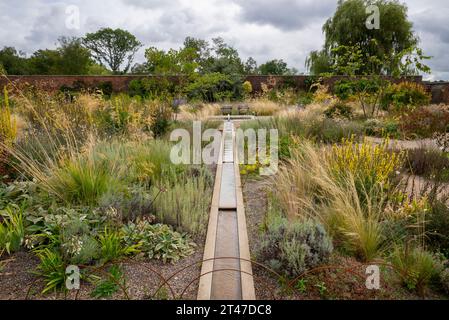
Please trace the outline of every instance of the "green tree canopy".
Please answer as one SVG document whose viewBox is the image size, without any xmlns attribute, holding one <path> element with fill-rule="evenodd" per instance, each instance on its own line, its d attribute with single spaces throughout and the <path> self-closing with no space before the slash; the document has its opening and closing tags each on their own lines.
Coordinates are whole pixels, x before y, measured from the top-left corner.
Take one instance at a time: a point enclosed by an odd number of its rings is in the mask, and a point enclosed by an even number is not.
<svg viewBox="0 0 449 320">
<path fill-rule="evenodd" d="M 4 70 L 3 71 L 11 75 L 23 75 L 30 74 L 29 64 L 24 53 L 23 52 L 19 52 L 13 47 L 4 47 L 0 52 L 0 65 L 2 65 Z"/>
<path fill-rule="evenodd" d="M 225 43 L 224 39 L 220 38 L 214 38 L 210 47 L 208 56 L 206 57 L 201 65 L 201 73 L 205 74 L 212 73 L 219 73 L 229 75 L 240 75 L 244 74 L 245 67 L 241 59 L 237 50 L 229 44 Z"/>
<path fill-rule="evenodd" d="M 331 56 L 329 52 L 325 50 L 315 50 L 317 51 L 312 51 L 306 59 L 306 67 L 309 69 L 310 73 L 314 75 L 318 75 L 331 72 L 332 70 L 332 60 Z"/>
<path fill-rule="evenodd" d="M 115 73 L 121 73 L 119 72 L 127 73 L 130 68 L 136 53 L 142 45 L 137 39 L 136 37 L 126 30 L 118 29 L 104 28 L 94 33 L 88 33 L 83 40 L 84 46 L 90 50 L 94 58 L 102 65 L 106 65 Z"/>
<path fill-rule="evenodd" d="M 92 64 L 91 55 L 88 49 L 84 48 L 82 44 L 82 39 L 73 37 L 72 38 L 62 37 L 59 40 L 59 47 L 57 50 L 60 56 L 58 71 L 60 74 L 71 75 L 79 75 L 88 74 L 91 64 Z"/>
<path fill-rule="evenodd" d="M 377 73 L 390 75 L 402 67 L 406 60 L 415 57 L 418 63 L 416 69 L 420 70 L 419 58 L 425 58 L 417 46 L 420 41 L 413 31 L 413 24 L 408 20 L 408 7 L 396 0 L 348 0 L 344 1 L 340 0 L 334 16 L 327 20 L 323 27 L 323 31 L 325 35 L 325 42 L 322 51 L 313 51 L 306 61 L 306 65 L 313 74 L 322 73 L 331 71 L 332 60 L 337 58 L 336 48 L 343 46 L 360 46 L 364 56 L 376 57 L 388 61 L 381 69 L 376 70 Z M 380 29 L 367 29 L 366 22 L 369 16 L 366 11 L 367 7 L 372 4 L 376 5 L 379 9 Z M 363 68 L 360 72 L 366 72 Z"/>
<path fill-rule="evenodd" d="M 41 49 L 33 53 L 29 60 L 30 68 L 32 74 L 47 75 L 57 75 L 61 74 L 59 68 L 61 64 L 61 56 L 57 50 L 45 49 Z"/>
<path fill-rule="evenodd" d="M 53 75 L 80 75 L 87 74 L 92 63 L 92 62 L 89 50 L 83 47 L 81 39 L 73 37 L 73 38 L 62 37 L 58 39 L 59 43 L 58 48 L 53 50 L 51 49 L 39 50 L 34 53 L 29 60 L 29 66 L 32 74 Z"/>
<path fill-rule="evenodd" d="M 258 69 L 260 74 L 265 75 L 291 75 L 296 73 L 296 69 L 289 69 L 287 63 L 282 60 L 275 59 L 273 60 L 267 61 L 267 62 L 261 65 L 260 65 Z"/>
<path fill-rule="evenodd" d="M 150 73 L 157 74 L 178 74 L 191 75 L 195 73 L 199 74 L 203 74 L 219 73 L 227 75 L 243 75 L 247 69 L 248 65 L 244 65 L 236 49 L 225 43 L 222 38 L 216 38 L 212 40 L 212 44 L 204 40 L 187 37 L 184 42 L 183 47 L 177 50 L 173 49 L 166 51 L 153 47 L 146 50 L 147 63 L 134 66 L 133 70 L 140 73 L 144 70 Z M 250 68 L 255 68 L 256 63 L 254 59 L 249 60 Z"/>
<path fill-rule="evenodd" d="M 249 57 L 245 63 L 244 67 L 244 71 L 246 75 L 257 74 L 258 72 L 258 68 L 256 60 L 252 57 Z"/>
<path fill-rule="evenodd" d="M 182 48 L 178 50 L 172 49 L 166 52 L 155 47 L 151 47 L 146 50 L 145 55 L 147 60 L 146 67 L 149 73 L 161 75 L 192 75 L 198 67 L 197 59 L 198 55 L 194 48 Z"/>
</svg>

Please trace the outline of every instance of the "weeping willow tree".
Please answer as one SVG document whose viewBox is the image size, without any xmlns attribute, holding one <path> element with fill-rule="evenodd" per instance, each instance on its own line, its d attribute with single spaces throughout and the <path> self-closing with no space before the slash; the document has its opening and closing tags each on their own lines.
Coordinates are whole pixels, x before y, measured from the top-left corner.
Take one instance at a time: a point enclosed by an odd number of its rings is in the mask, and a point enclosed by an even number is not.
<svg viewBox="0 0 449 320">
<path fill-rule="evenodd" d="M 416 74 L 421 71 L 430 72 L 429 68 L 423 64 L 422 60 L 428 59 L 418 47 L 419 41 L 413 30 L 413 24 L 408 18 L 408 7 L 396 0 L 379 0 L 375 1 L 363 0 L 339 0 L 336 12 L 333 17 L 329 18 L 323 26 L 323 32 L 325 36 L 325 42 L 321 51 L 312 51 L 306 61 L 306 66 L 312 74 L 330 73 L 335 71 L 333 67 L 338 58 L 338 53 L 336 49 L 342 46 L 358 46 L 366 57 L 376 57 L 384 61 L 374 73 L 379 74 L 392 75 L 396 73 L 407 74 Z M 371 5 L 375 5 L 379 10 L 379 16 L 380 28 L 368 29 L 366 23 L 371 14 L 366 9 Z M 366 74 L 367 70 L 362 68 L 358 71 L 362 74 Z"/>
</svg>

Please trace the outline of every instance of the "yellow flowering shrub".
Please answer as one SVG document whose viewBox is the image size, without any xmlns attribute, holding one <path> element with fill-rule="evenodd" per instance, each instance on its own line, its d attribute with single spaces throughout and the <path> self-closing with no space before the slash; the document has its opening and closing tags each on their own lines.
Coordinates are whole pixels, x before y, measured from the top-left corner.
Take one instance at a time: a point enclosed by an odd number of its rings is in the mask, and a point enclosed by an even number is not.
<svg viewBox="0 0 449 320">
<path fill-rule="evenodd" d="M 12 117 L 9 105 L 8 93 L 5 87 L 4 92 L 4 100 L 0 107 L 0 138 L 3 143 L 9 144 L 16 138 L 17 134 L 17 127 L 16 120 Z"/>
<path fill-rule="evenodd" d="M 376 184 L 389 188 L 389 180 L 394 173 L 400 168 L 404 158 L 403 152 L 396 153 L 389 150 L 389 140 L 385 140 L 382 144 L 376 145 L 369 142 L 365 139 L 362 143 L 355 142 L 353 137 L 349 139 L 345 139 L 341 145 L 334 144 L 331 151 L 328 155 L 331 172 L 338 178 L 342 178 L 346 177 L 350 174 L 359 182 L 363 183 L 365 191 L 369 191 Z"/>
<path fill-rule="evenodd" d="M 333 100 L 333 96 L 329 93 L 329 88 L 328 86 L 317 83 L 312 86 L 312 88 L 316 88 L 316 90 L 313 95 L 313 102 L 318 104 L 332 101 Z"/>
</svg>

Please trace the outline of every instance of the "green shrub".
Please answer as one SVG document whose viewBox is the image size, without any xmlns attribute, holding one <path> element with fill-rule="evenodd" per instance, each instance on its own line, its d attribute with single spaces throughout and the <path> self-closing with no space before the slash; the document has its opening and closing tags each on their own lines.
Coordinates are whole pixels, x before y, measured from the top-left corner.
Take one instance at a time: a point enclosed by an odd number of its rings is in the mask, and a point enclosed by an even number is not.
<svg viewBox="0 0 449 320">
<path fill-rule="evenodd" d="M 247 96 L 248 96 L 253 92 L 253 88 L 251 82 L 247 81 L 245 81 L 242 86 L 243 91 L 246 97 Z"/>
<path fill-rule="evenodd" d="M 169 262 L 174 263 L 183 257 L 186 257 L 193 253 L 193 249 L 194 245 L 189 239 L 177 232 L 174 232 L 169 226 L 160 224 L 153 225 L 145 221 L 140 221 L 136 223 L 130 223 L 123 227 L 124 240 L 127 245 L 131 246 L 135 244 L 139 244 L 139 249 L 151 259 L 161 259 L 164 263 Z"/>
<path fill-rule="evenodd" d="M 164 77 L 156 78 L 153 77 L 149 78 L 136 79 L 129 82 L 128 89 L 128 93 L 131 97 L 138 96 L 147 98 L 152 99 L 168 99 L 176 94 L 179 89 L 177 85 L 172 81 Z"/>
<path fill-rule="evenodd" d="M 112 95 L 113 91 L 113 86 L 112 82 L 108 81 L 104 82 L 100 82 L 97 86 L 97 89 L 101 91 L 103 95 L 109 97 Z"/>
<path fill-rule="evenodd" d="M 334 92 L 341 100 L 345 100 L 353 96 L 357 98 L 358 102 L 360 102 L 365 118 L 374 117 L 380 106 L 380 101 L 383 94 L 383 89 L 387 84 L 388 82 L 380 77 L 366 77 L 368 78 L 346 79 L 336 82 L 334 86 Z"/>
<path fill-rule="evenodd" d="M 137 79 L 130 81 L 128 85 L 128 94 L 133 97 L 134 96 L 145 96 L 145 91 L 142 85 L 141 80 Z"/>
<path fill-rule="evenodd" d="M 333 89 L 334 93 L 339 99 L 343 100 L 343 101 L 348 99 L 353 95 L 355 94 L 354 82 L 350 80 L 346 79 L 344 79 L 336 82 Z"/>
<path fill-rule="evenodd" d="M 209 73 L 199 77 L 192 83 L 185 88 L 185 91 L 189 99 L 211 102 L 224 101 L 234 99 L 241 99 L 243 91 L 242 86 L 242 81 L 241 77 L 234 77 L 219 73 Z"/>
<path fill-rule="evenodd" d="M 304 106 L 306 106 L 312 103 L 313 101 L 313 93 L 311 92 L 299 92 L 298 97 L 298 104 Z"/>
<path fill-rule="evenodd" d="M 165 104 L 160 104 L 159 106 L 151 108 L 150 111 L 151 122 L 150 129 L 153 134 L 156 138 L 163 136 L 166 134 L 170 126 L 172 115 L 172 108 Z"/>
<path fill-rule="evenodd" d="M 432 254 L 420 248 L 405 248 L 397 247 L 394 251 L 391 258 L 394 268 L 402 282 L 408 290 L 416 290 L 421 296 L 425 296 L 427 290 L 429 285 L 438 275 L 440 271 L 440 266 Z"/>
<path fill-rule="evenodd" d="M 93 263 L 99 256 L 99 245 L 94 235 L 94 231 L 91 227 L 88 220 L 82 215 L 77 214 L 73 215 L 70 215 L 68 219 L 63 223 L 59 224 L 59 240 L 58 242 L 64 261 L 76 265 L 85 265 Z"/>
<path fill-rule="evenodd" d="M 346 104 L 339 102 L 338 102 L 328 107 L 330 108 L 326 109 L 324 113 L 327 118 L 340 118 L 351 119 L 353 115 L 352 108 Z"/>
<path fill-rule="evenodd" d="M 146 78 L 142 79 L 142 85 L 145 91 L 145 96 L 151 99 L 161 99 L 166 100 L 173 96 L 179 89 L 177 84 L 169 79 L 165 77 L 161 78 L 155 77 L 150 78 Z"/>
<path fill-rule="evenodd" d="M 386 138 L 398 138 L 400 134 L 399 133 L 399 124 L 394 120 L 387 120 L 385 121 L 377 119 L 367 119 L 363 124 L 365 135 Z"/>
<path fill-rule="evenodd" d="M 328 236 L 322 225 L 311 221 L 297 222 L 290 222 L 283 218 L 277 218 L 271 220 L 266 231 L 264 233 L 260 246 L 257 251 L 257 256 L 260 261 L 277 271 L 282 273 L 289 277 L 297 277 L 308 270 L 319 266 L 327 262 L 333 250 L 332 241 Z"/>
<path fill-rule="evenodd" d="M 419 84 L 412 82 L 402 82 L 398 84 L 393 84 L 389 86 L 383 96 L 382 103 L 383 107 L 387 108 L 392 107 L 397 111 L 403 111 L 412 108 L 429 104 L 431 100 L 431 95 L 426 91 L 425 87 Z"/>
<path fill-rule="evenodd" d="M 22 211 L 18 206 L 8 205 L 5 209 L 0 211 L 0 257 L 4 251 L 9 254 L 19 250 L 22 245 L 24 241 L 25 235 L 25 231 L 24 220 Z"/>
<path fill-rule="evenodd" d="M 399 124 L 394 120 L 390 120 L 386 122 L 384 128 L 384 137 L 398 138 L 399 136 Z"/>
</svg>

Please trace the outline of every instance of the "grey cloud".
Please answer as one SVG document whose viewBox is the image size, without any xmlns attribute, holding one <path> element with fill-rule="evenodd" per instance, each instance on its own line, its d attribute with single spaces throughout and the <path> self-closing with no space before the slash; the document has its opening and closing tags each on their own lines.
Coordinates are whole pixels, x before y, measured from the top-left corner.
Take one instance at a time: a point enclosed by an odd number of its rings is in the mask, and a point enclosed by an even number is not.
<svg viewBox="0 0 449 320">
<path fill-rule="evenodd" d="M 168 6 L 172 6 L 176 4 L 178 2 L 175 0 L 122 0 L 125 5 L 131 5 L 138 8 L 153 9 Z"/>
<path fill-rule="evenodd" d="M 237 0 L 237 4 L 242 8 L 241 17 L 242 21 L 264 25 L 271 25 L 283 30 L 297 30 L 305 28 L 309 24 L 315 21 L 325 19 L 333 13 L 336 7 L 336 0 L 324 0 L 320 1 L 312 0 L 281 0 L 277 1 L 267 0 Z"/>
<path fill-rule="evenodd" d="M 25 39 L 28 43 L 30 48 L 34 50 L 41 48 L 53 47 L 57 40 L 61 35 L 70 36 L 74 36 L 79 35 L 79 30 L 75 30 L 66 28 L 66 19 L 67 17 L 65 12 L 66 6 L 64 5 L 55 5 L 47 7 L 40 15 L 38 15 L 35 19 L 31 27 L 29 32 L 25 37 Z"/>
<path fill-rule="evenodd" d="M 449 79 L 449 26 L 447 23 L 447 18 L 449 15 L 449 6 L 446 1 L 435 1 L 433 6 L 434 7 L 419 11 L 410 15 L 411 20 L 414 22 L 414 27 L 421 41 L 420 45 L 424 50 L 424 54 L 432 56 L 432 59 L 426 62 L 432 68 L 432 75 L 429 77 L 436 79 Z"/>
<path fill-rule="evenodd" d="M 416 30 L 417 30 L 421 33 L 429 33 L 438 36 L 441 41 L 449 44 L 449 25 L 447 22 L 447 18 L 449 15 L 449 7 L 447 4 L 446 7 L 440 7 L 437 12 L 433 10 L 427 10 L 413 16 L 414 25 Z"/>
</svg>

